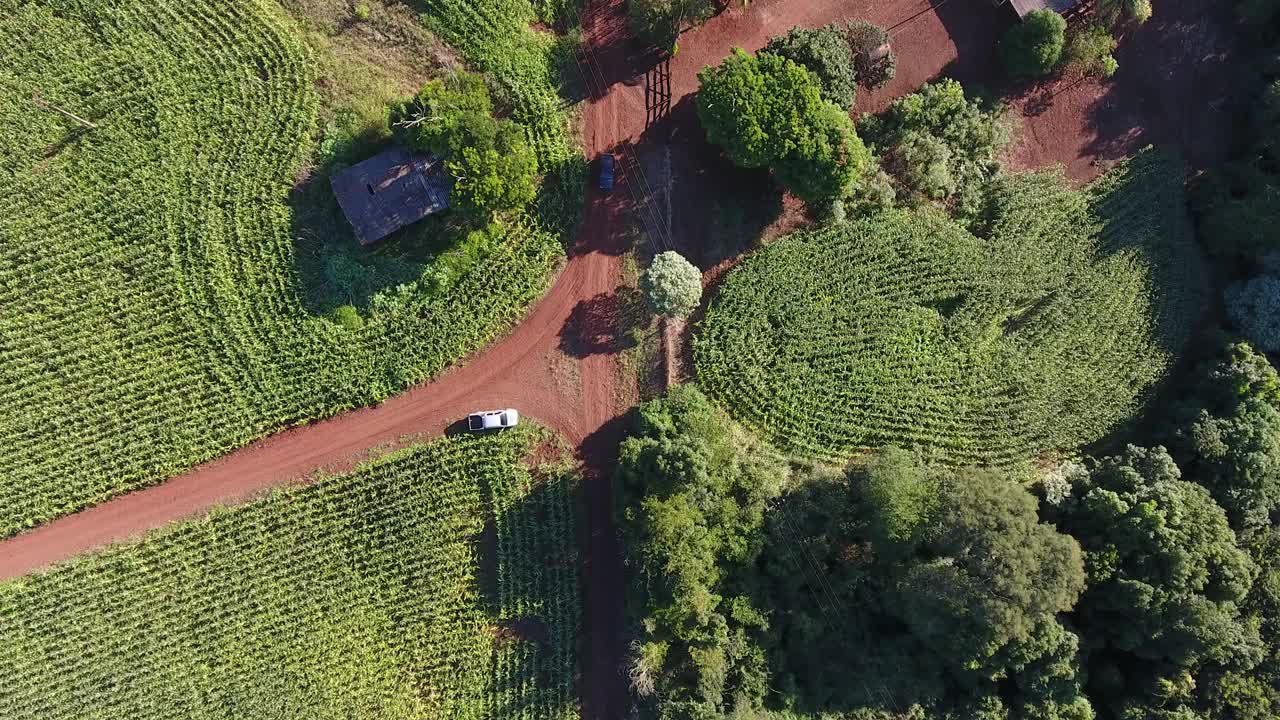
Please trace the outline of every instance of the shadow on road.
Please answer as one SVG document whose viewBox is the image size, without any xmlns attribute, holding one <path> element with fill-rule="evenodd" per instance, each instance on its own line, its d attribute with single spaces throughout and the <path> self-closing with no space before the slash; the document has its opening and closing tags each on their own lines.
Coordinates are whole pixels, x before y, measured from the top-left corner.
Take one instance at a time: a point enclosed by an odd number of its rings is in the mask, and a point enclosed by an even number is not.
<svg viewBox="0 0 1280 720">
<path fill-rule="evenodd" d="M 637 331 L 647 326 L 651 320 L 651 315 L 640 292 L 628 286 L 620 286 L 610 293 L 600 293 L 589 299 L 580 301 L 573 309 L 560 332 L 560 349 L 566 354 L 579 359 L 595 354 L 614 353 L 634 347 L 638 344 Z"/>
</svg>

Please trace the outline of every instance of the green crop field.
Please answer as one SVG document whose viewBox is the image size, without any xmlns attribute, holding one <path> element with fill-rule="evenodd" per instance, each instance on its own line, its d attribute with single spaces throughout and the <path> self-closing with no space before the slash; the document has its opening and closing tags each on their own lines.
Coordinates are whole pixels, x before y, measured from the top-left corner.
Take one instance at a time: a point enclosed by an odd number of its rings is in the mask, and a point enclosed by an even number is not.
<svg viewBox="0 0 1280 720">
<path fill-rule="evenodd" d="M 736 417 L 790 451 L 827 460 L 843 460 L 865 449 L 892 444 L 926 447 L 953 463 L 1016 463 L 1045 451 L 1071 450 L 1098 439 L 1127 420 L 1168 367 L 1202 308 L 1199 262 L 1188 225 L 1178 160 L 1149 151 L 1119 168 L 1087 192 L 1070 191 L 1055 175 L 1011 176 L 995 192 L 993 213 L 978 238 L 935 212 L 890 212 L 820 231 L 792 234 L 733 270 L 704 319 L 694 348 L 698 382 Z"/>
<path fill-rule="evenodd" d="M 311 144 L 317 112 L 311 52 L 272 0 L 0 0 L 0 246 L 0 436 L 8 441 L 0 463 L 0 537 L 173 474 L 282 427 L 378 400 L 441 370 L 506 330 L 541 293 L 563 255 L 558 238 L 527 216 L 473 235 L 409 275 L 369 295 L 357 322 L 339 323 L 307 302 L 308 257 L 300 256 L 292 222 L 292 189 Z M 564 111 L 529 129 L 547 160 L 571 165 L 572 141 Z M 427 3 L 424 21 L 455 43 L 464 36 L 443 31 L 470 21 L 451 5 Z M 551 103 L 550 76 L 504 80 L 529 94 L 529 118 Z M 55 106 L 89 121 L 90 128 L 55 111 Z"/>
<path fill-rule="evenodd" d="M 536 433 L 516 430 L 502 435 L 446 439 L 401 451 L 354 472 L 154 532 L 143 541 L 79 559 L 46 572 L 0 585 L 0 715 L 8 719 L 115 718 L 150 720 L 164 718 L 389 718 L 576 719 L 575 644 L 578 609 L 572 479 L 562 468 L 529 469 L 522 461 Z"/>
</svg>

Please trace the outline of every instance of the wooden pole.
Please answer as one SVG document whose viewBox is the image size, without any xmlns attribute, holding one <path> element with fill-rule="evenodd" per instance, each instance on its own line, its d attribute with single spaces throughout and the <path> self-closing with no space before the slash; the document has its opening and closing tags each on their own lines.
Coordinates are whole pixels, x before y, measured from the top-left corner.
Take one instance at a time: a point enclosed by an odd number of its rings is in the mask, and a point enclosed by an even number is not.
<svg viewBox="0 0 1280 720">
<path fill-rule="evenodd" d="M 38 93 L 32 93 L 32 102 L 39 108 L 54 111 L 72 120 L 80 125 L 89 129 L 96 129 L 98 126 L 90 121 L 44 100 L 40 97 Z"/>
</svg>

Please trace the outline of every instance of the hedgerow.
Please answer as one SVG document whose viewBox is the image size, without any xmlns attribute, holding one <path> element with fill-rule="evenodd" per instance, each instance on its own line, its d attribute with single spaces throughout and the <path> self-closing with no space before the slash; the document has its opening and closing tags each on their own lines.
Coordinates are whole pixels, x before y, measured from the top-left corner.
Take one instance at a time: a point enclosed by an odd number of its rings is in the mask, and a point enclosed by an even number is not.
<svg viewBox="0 0 1280 720">
<path fill-rule="evenodd" d="M 317 110 L 307 50 L 274 2 L 87 0 L 74 6 L 0 1 L 0 158 L 0 403 L 0 434 L 7 448 L 0 460 L 0 536 L 173 474 L 292 424 L 373 402 L 440 371 L 502 333 L 543 290 L 563 254 L 558 238 L 525 213 L 483 230 L 361 302 L 362 322 L 346 311 L 336 320 L 312 311 L 306 301 L 309 278 L 346 283 L 349 296 L 365 293 L 368 267 L 314 267 L 292 232 L 287 198 L 308 148 Z M 539 159 L 571 156 L 564 112 L 540 116 L 554 90 L 508 74 L 504 81 L 534 97 L 519 112 L 541 141 Z M 32 96 L 89 120 L 91 129 L 35 104 Z M 505 33 L 508 25 L 467 30 Z"/>
<path fill-rule="evenodd" d="M 893 444 L 925 447 L 951 463 L 1009 464 L 1027 460 L 1044 451 L 1075 449 L 1114 430 L 1137 410 L 1146 390 L 1161 378 L 1197 314 L 1186 308 L 1197 295 L 1197 257 L 1188 237 L 1185 208 L 1148 200 L 1181 197 L 1180 175 L 1144 156 L 1134 165 L 1124 165 L 1092 192 L 1073 192 L 1056 174 L 1013 175 L 998 182 L 980 239 L 932 210 L 884 212 L 849 224 L 792 235 L 745 262 L 729 276 L 707 313 L 693 348 L 699 383 L 738 419 L 789 451 L 821 459 L 842 460 L 870 448 Z M 1185 278 L 1187 285 L 1169 284 L 1173 277 Z"/>
<path fill-rule="evenodd" d="M 0 585 L 0 706 L 12 720 L 107 717 L 153 720 L 194 717 L 575 719 L 575 638 L 579 612 L 574 544 L 574 507 L 568 475 L 559 470 L 535 472 L 522 463 L 531 434 L 514 432 L 498 436 L 441 440 L 393 454 L 351 474 L 277 492 L 267 499 L 154 532 L 141 542 L 79 559 L 40 574 Z M 492 544 L 475 542 L 488 523 L 495 529 Z M 480 565 L 494 567 L 492 580 L 482 580 Z"/>
</svg>

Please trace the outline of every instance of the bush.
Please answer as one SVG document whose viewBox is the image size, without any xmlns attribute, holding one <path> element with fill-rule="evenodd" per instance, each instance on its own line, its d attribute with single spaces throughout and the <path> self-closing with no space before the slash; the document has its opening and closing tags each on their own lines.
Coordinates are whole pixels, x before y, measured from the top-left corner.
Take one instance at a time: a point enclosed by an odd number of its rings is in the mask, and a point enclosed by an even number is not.
<svg viewBox="0 0 1280 720">
<path fill-rule="evenodd" d="M 870 156 L 844 110 L 822 99 L 820 89 L 813 75 L 791 60 L 764 51 L 754 57 L 737 48 L 720 66 L 705 68 L 699 75 L 698 111 L 709 141 L 722 146 L 732 161 L 742 167 L 774 167 L 778 181 L 807 203 L 824 206 L 849 196 L 854 185 L 870 163 Z"/>
<path fill-rule="evenodd" d="M 700 24 L 714 15 L 718 4 L 715 0 L 628 0 L 628 14 L 631 26 L 637 36 L 663 50 L 676 52 L 678 35 L 685 30 Z"/>
<path fill-rule="evenodd" d="M 1073 34 L 1065 51 L 1066 62 L 1078 67 L 1087 74 L 1096 75 L 1106 78 L 1111 77 L 1119 67 L 1113 55 L 1117 43 L 1109 29 L 1099 25 L 1092 25 Z"/>
<path fill-rule="evenodd" d="M 1022 22 L 1007 31 L 1000 45 L 1002 59 L 1008 72 L 1016 76 L 1045 76 L 1059 64 L 1065 41 L 1066 20 L 1052 10 L 1037 10 L 1028 14 Z"/>
<path fill-rule="evenodd" d="M 1267 352 L 1280 351 L 1280 279 L 1266 274 L 1228 288 L 1225 296 L 1228 316 L 1234 326 L 1247 337 L 1254 345 Z"/>
<path fill-rule="evenodd" d="M 945 79 L 936 83 L 925 84 L 914 94 L 900 98 L 878 116 L 864 115 L 857 124 L 859 131 L 877 152 L 885 153 L 884 167 L 892 176 L 900 197 L 928 197 L 946 203 L 957 218 L 971 220 L 981 213 L 987 186 L 999 174 L 998 150 L 1008 141 L 1008 128 L 1001 109 L 986 109 L 978 102 L 967 98 L 963 87 L 955 80 Z M 947 183 L 941 169 L 929 164 L 945 156 L 936 143 L 944 145 L 949 153 L 946 163 L 951 182 Z M 908 145 L 907 158 L 895 157 L 894 150 Z M 942 186 L 951 188 L 944 196 L 938 196 L 935 191 Z M 913 139 L 917 134 L 928 138 Z"/>
<path fill-rule="evenodd" d="M 835 26 L 831 25 L 820 28 L 812 29 L 796 27 L 785 35 L 772 38 L 764 51 L 789 59 L 811 71 L 817 77 L 823 98 L 843 108 L 850 108 L 855 104 L 857 79 L 850 46 L 846 35 Z"/>
<path fill-rule="evenodd" d="M 955 193 L 956 184 L 949 167 L 953 155 L 947 144 L 933 135 L 912 130 L 906 134 L 898 146 L 891 151 L 891 163 L 904 186 L 912 192 L 933 199 L 943 199 Z"/>
<path fill-rule="evenodd" d="M 641 277 L 640 284 L 653 311 L 660 315 L 671 317 L 686 317 L 696 309 L 700 301 L 702 292 L 701 272 L 676 251 L 667 251 L 657 255 L 646 272 Z"/>
<path fill-rule="evenodd" d="M 353 14 L 356 19 L 360 21 L 368 21 L 371 15 L 371 8 L 367 3 L 362 2 L 355 5 L 353 9 Z"/>
<path fill-rule="evenodd" d="M 363 319 L 355 307 L 349 304 L 340 306 L 333 311 L 333 318 L 336 323 L 347 329 L 352 331 L 360 329 L 364 323 Z"/>
<path fill-rule="evenodd" d="M 864 21 L 854 21 L 845 26 L 844 31 L 853 56 L 856 75 L 859 83 L 868 88 L 879 88 L 891 81 L 896 74 L 896 56 L 891 50 L 883 56 L 879 55 L 879 49 L 890 44 L 890 36 L 885 29 Z"/>
</svg>

